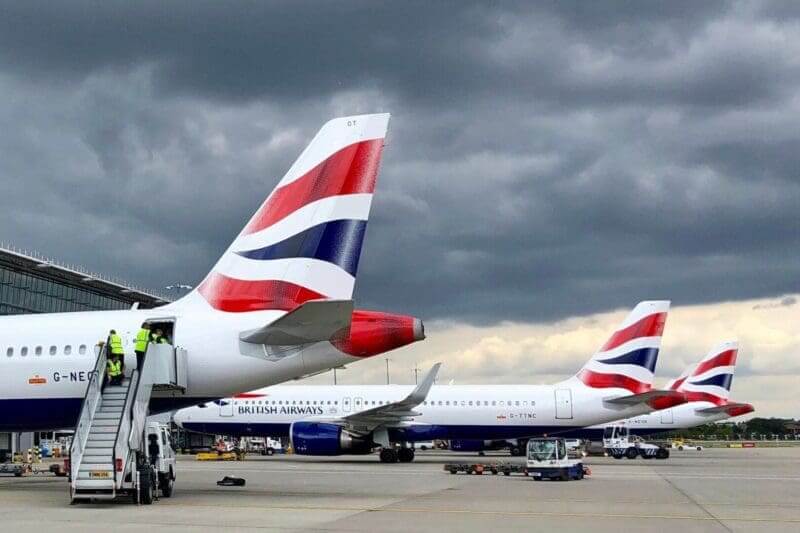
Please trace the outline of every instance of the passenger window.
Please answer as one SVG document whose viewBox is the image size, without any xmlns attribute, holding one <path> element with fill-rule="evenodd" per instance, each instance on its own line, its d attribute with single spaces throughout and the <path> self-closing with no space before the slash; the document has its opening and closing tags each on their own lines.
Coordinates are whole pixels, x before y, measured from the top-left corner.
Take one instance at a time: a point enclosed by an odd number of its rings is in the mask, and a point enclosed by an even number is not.
<svg viewBox="0 0 800 533">
<path fill-rule="evenodd" d="M 515 403 L 516 406 L 519 406 L 520 404 L 519 400 L 518 402 L 517 400 Z"/>
<path fill-rule="evenodd" d="M 57 351 L 57 347 L 53 345 L 53 346 L 50 347 L 49 352 L 51 356 L 54 355 L 56 355 Z"/>
<path fill-rule="evenodd" d="M 80 355 L 84 355 L 85 354 L 87 349 L 86 345 L 80 345 L 79 349 L 79 353 Z"/>
<path fill-rule="evenodd" d="M 471 406 L 474 404 L 472 403 L 474 402 L 470 401 L 468 402 L 469 406 Z M 463 406 L 463 401 L 462 404 Z"/>
<path fill-rule="evenodd" d="M 492 401 L 492 406 L 496 406 L 496 401 Z"/>
<path fill-rule="evenodd" d="M 6 351 L 7 357 L 12 357 L 14 352 L 14 351 L 13 347 L 9 347 L 8 349 L 7 347 L 7 353 Z"/>
<path fill-rule="evenodd" d="M 37 346 L 35 349 L 35 355 L 40 356 L 42 353 L 42 348 L 41 346 Z"/>
<path fill-rule="evenodd" d="M 22 347 L 20 351 L 20 355 L 23 356 L 23 357 L 28 355 L 28 348 L 26 347 Z"/>
<path fill-rule="evenodd" d="M 66 355 L 70 355 L 71 353 L 71 345 L 66 345 L 64 348 L 64 354 Z"/>
</svg>

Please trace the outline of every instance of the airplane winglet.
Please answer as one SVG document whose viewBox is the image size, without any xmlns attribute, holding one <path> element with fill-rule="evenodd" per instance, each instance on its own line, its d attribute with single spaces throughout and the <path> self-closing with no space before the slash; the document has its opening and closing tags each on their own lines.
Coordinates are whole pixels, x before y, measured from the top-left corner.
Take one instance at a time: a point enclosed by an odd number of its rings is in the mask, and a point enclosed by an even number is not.
<svg viewBox="0 0 800 533">
<path fill-rule="evenodd" d="M 403 404 L 405 406 L 417 406 L 425 400 L 435 380 L 442 363 L 438 362 L 428 372 L 423 379 L 407 397 L 399 403 Z"/>
<path fill-rule="evenodd" d="M 329 340 L 337 333 L 350 327 L 354 305 L 353 300 L 309 300 L 290 312 L 271 323 L 261 328 L 240 332 L 240 339 L 246 343 L 286 346 L 300 345 Z"/>
</svg>

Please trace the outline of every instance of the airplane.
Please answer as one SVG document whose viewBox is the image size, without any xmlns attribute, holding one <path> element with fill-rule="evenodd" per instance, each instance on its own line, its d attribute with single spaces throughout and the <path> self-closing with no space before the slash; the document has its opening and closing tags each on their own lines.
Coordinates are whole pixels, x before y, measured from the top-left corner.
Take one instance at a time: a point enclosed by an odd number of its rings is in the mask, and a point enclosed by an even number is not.
<svg viewBox="0 0 800 533">
<path fill-rule="evenodd" d="M 184 391 L 153 392 L 149 407 L 154 414 L 223 397 L 266 384 L 274 384 L 330 370 L 425 338 L 421 320 L 408 316 L 353 309 L 352 297 L 360 255 L 389 120 L 389 113 L 334 118 L 323 126 L 197 288 L 178 301 L 158 308 L 26 315 L 0 317 L 0 431 L 35 431 L 74 427 L 98 356 L 94 347 L 113 329 L 124 338 L 126 373 L 134 368 L 133 340 L 141 324 L 146 321 L 165 330 L 173 345 L 186 351 L 187 385 Z"/>
<path fill-rule="evenodd" d="M 664 388 L 684 393 L 687 399 L 687 403 L 670 408 L 607 424 L 592 427 L 594 439 L 603 438 L 604 432 L 616 426 L 627 426 L 630 434 L 647 435 L 689 428 L 754 412 L 754 405 L 729 401 L 730 390 L 733 379 L 738 353 L 738 341 L 727 341 L 716 346 L 698 363 L 690 366 L 677 378 L 669 382 Z"/>
<path fill-rule="evenodd" d="M 173 415 L 173 421 L 185 430 L 234 436 L 289 436 L 296 454 L 315 455 L 365 454 L 380 446 L 380 461 L 389 463 L 414 461 L 414 450 L 405 443 L 441 439 L 507 439 L 557 434 L 567 436 L 581 435 L 583 428 L 685 403 L 684 393 L 674 390 L 653 390 L 652 383 L 664 326 L 669 307 L 669 301 L 640 302 L 603 346 L 575 376 L 555 385 L 463 385 L 431 386 L 426 397 L 423 385 L 434 380 L 430 373 L 417 389 L 399 385 L 361 386 L 284 386 L 265 388 L 218 401 L 180 410 Z"/>
</svg>

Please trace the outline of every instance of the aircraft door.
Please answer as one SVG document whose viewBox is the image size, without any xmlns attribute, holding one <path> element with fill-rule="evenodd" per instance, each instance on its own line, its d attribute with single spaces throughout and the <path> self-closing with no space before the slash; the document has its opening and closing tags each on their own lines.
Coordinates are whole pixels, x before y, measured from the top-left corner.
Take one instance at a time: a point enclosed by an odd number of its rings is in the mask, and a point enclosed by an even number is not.
<svg viewBox="0 0 800 533">
<path fill-rule="evenodd" d="M 346 397 L 342 399 L 342 408 L 343 412 L 347 413 L 351 412 L 352 407 L 351 398 L 347 397 Z"/>
<path fill-rule="evenodd" d="M 672 409 L 661 410 L 661 423 L 664 424 L 672 424 L 674 420 L 673 416 L 673 412 Z"/>
<path fill-rule="evenodd" d="M 555 419 L 572 419 L 573 415 L 571 389 L 555 389 Z"/>
<path fill-rule="evenodd" d="M 225 399 L 223 400 L 219 400 L 219 417 L 233 417 L 233 399 Z"/>
</svg>

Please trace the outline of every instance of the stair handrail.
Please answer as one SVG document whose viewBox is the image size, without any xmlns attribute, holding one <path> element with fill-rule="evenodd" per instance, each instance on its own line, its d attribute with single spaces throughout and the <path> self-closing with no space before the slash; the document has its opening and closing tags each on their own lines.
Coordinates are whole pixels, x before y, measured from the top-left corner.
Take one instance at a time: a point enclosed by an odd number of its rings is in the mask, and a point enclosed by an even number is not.
<svg viewBox="0 0 800 533">
<path fill-rule="evenodd" d="M 115 440 L 112 457 L 115 483 L 119 486 L 127 469 L 128 464 L 132 457 L 132 451 L 141 449 L 142 441 L 153 383 L 153 364 L 147 356 L 148 349 L 146 349 L 142 362 L 143 368 L 134 370 L 126 397 L 120 422 Z M 118 479 L 116 464 L 118 459 L 123 459 L 123 467 Z"/>
<path fill-rule="evenodd" d="M 131 380 L 127 389 L 119 423 L 112 452 L 112 466 L 115 484 L 116 488 L 121 487 L 127 463 L 130 457 L 130 448 L 126 449 L 130 430 L 131 405 L 133 403 L 140 378 L 139 369 L 134 369 L 131 374 Z M 124 457 L 123 467 L 119 473 L 116 466 L 118 457 Z"/>
<path fill-rule="evenodd" d="M 133 403 L 131 407 L 132 421 L 132 429 L 129 438 L 129 445 L 130 449 L 139 451 L 143 450 L 142 443 L 146 421 L 149 411 L 149 405 L 155 378 L 154 372 L 155 368 L 155 364 L 152 357 L 148 358 L 147 353 L 151 344 L 148 344 L 148 349 L 145 354 L 142 373 L 140 377 Z"/>
<path fill-rule="evenodd" d="M 83 456 L 94 416 L 102 395 L 102 385 L 105 374 L 105 370 L 107 363 L 107 345 L 103 344 L 99 349 L 94 369 L 89 376 L 85 394 L 81 404 L 80 414 L 76 424 L 70 449 L 70 488 L 74 489 Z"/>
</svg>

